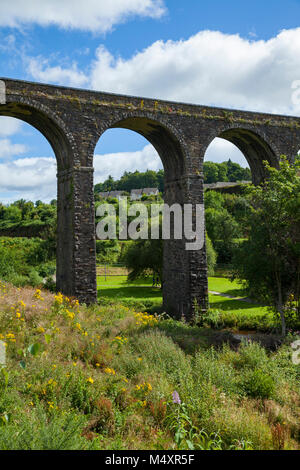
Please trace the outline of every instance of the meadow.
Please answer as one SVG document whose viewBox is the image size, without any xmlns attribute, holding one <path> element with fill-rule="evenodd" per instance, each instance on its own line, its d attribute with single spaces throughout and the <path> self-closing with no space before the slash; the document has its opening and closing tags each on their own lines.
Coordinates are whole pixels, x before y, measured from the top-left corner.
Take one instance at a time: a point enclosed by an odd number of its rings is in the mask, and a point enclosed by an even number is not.
<svg viewBox="0 0 300 470">
<path fill-rule="evenodd" d="M 73 299 L 32 288 L 17 288 L 9 284 L 0 283 L 0 337 L 6 344 L 6 363 L 0 370 L 0 449 L 133 449 L 298 449 L 300 440 L 300 413 L 299 366 L 293 364 L 291 357 L 290 338 L 275 352 L 268 351 L 256 343 L 244 343 L 238 348 L 231 348 L 226 334 L 176 321 L 163 315 L 150 315 L 110 299 L 110 305 L 87 307 Z"/>
<path fill-rule="evenodd" d="M 246 330 L 256 330 L 264 332 L 270 332 L 276 330 L 279 325 L 278 321 L 269 307 L 254 302 L 247 299 L 245 300 L 246 295 L 243 286 L 236 281 L 232 281 L 228 278 L 220 277 L 209 277 L 209 291 L 236 297 L 233 299 L 213 294 L 209 294 L 210 309 L 205 319 L 206 326 L 210 326 L 216 328 L 228 328 Z M 152 278 L 144 278 L 131 283 L 127 281 L 127 276 L 122 275 L 106 276 L 98 276 L 99 298 L 103 301 L 117 300 L 130 307 L 142 309 L 149 311 L 153 313 L 162 312 L 162 292 L 160 288 L 156 287 L 152 287 Z"/>
</svg>

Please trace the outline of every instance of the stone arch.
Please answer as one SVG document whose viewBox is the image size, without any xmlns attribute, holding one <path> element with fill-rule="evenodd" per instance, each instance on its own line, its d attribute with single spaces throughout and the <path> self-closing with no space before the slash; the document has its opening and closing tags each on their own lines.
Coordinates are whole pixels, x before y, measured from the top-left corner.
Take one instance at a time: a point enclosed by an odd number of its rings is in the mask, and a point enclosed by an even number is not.
<svg viewBox="0 0 300 470">
<path fill-rule="evenodd" d="M 50 144 L 53 150 L 57 160 L 58 170 L 64 170 L 79 164 L 79 158 L 76 150 L 76 146 L 72 135 L 67 128 L 64 122 L 50 109 L 44 105 L 37 102 L 31 99 L 20 97 L 15 97 L 13 101 L 8 102 L 4 105 L 0 105 L 0 116 L 6 116 L 19 119 L 27 123 L 37 129 L 47 140 Z"/>
<path fill-rule="evenodd" d="M 255 132 L 250 126 L 228 125 L 218 130 L 218 133 L 210 136 L 210 144 L 214 138 L 222 138 L 234 144 L 244 155 L 248 163 L 252 173 L 253 183 L 258 185 L 265 177 L 265 171 L 263 162 L 266 161 L 273 167 L 278 167 L 280 154 L 274 143 L 269 140 L 263 132 L 256 128 Z"/>
<path fill-rule="evenodd" d="M 0 106 L 0 116 L 7 116 L 22 120 L 35 128 L 47 139 L 53 150 L 56 158 L 58 170 L 57 199 L 57 244 L 56 269 L 57 289 L 68 295 L 74 295 L 74 284 L 73 280 L 74 270 L 73 265 L 74 243 L 72 239 L 72 234 L 74 229 L 72 192 L 73 194 L 72 169 L 79 165 L 79 159 L 76 145 L 72 135 L 65 124 L 59 116 L 46 106 L 31 99 L 16 96 L 11 100 Z M 71 176 L 68 175 L 71 169 Z"/>
<path fill-rule="evenodd" d="M 186 170 L 186 162 L 187 148 L 183 138 L 175 128 L 167 123 L 157 120 L 156 116 L 146 116 L 141 113 L 141 115 L 135 114 L 125 116 L 121 118 L 111 120 L 106 122 L 105 129 L 102 124 L 101 132 L 93 143 L 93 147 L 92 156 L 95 147 L 101 136 L 107 129 L 120 128 L 127 129 L 138 133 L 150 142 L 157 151 L 162 161 L 165 172 L 165 181 L 179 180 Z"/>
</svg>

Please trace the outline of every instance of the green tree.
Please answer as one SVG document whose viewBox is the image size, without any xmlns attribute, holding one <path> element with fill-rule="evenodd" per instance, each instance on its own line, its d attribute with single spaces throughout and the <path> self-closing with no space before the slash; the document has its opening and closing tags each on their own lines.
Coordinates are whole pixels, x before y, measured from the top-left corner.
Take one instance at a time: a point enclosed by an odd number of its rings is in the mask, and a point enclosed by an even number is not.
<svg viewBox="0 0 300 470">
<path fill-rule="evenodd" d="M 282 157 L 279 169 L 272 168 L 265 162 L 268 178 L 261 186 L 252 186 L 250 190 L 253 209 L 250 221 L 250 228 L 249 239 L 242 244 L 235 257 L 235 278 L 245 279 L 251 292 L 263 299 L 275 308 L 281 319 L 282 336 L 286 336 L 286 312 L 285 307 L 291 295 L 298 303 L 298 316 L 299 314 L 300 270 L 300 161 L 297 157 L 295 164 L 290 164 L 286 157 Z"/>
<path fill-rule="evenodd" d="M 129 244 L 123 256 L 123 260 L 129 271 L 128 279 L 132 281 L 149 274 L 149 271 L 154 273 L 159 276 L 162 286 L 163 277 L 162 273 L 163 267 L 163 240 L 153 240 L 138 240 Z"/>
</svg>

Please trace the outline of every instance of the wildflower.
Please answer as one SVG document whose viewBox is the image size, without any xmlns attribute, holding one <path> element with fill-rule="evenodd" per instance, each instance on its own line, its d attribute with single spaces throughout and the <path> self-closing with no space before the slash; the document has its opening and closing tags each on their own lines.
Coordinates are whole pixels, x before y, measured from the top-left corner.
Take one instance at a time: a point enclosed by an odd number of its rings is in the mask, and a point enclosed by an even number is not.
<svg viewBox="0 0 300 470">
<path fill-rule="evenodd" d="M 116 373 L 114 369 L 110 368 L 106 368 L 105 367 L 104 372 L 111 375 L 115 375 Z"/>
<path fill-rule="evenodd" d="M 71 319 L 73 320 L 75 316 L 75 314 L 74 313 L 69 311 L 70 310 L 66 310 L 67 316 Z"/>
<path fill-rule="evenodd" d="M 42 326 L 38 326 L 40 327 L 37 327 L 37 332 L 42 333 L 46 332 L 45 331 L 45 330 Z"/>
<path fill-rule="evenodd" d="M 64 299 L 62 294 L 60 293 L 58 293 L 58 294 L 54 296 L 55 300 L 55 302 L 58 306 L 59 305 L 63 304 Z"/>
<path fill-rule="evenodd" d="M 78 330 L 81 330 L 81 324 L 80 323 L 76 323 L 75 326 Z"/>
<path fill-rule="evenodd" d="M 90 376 L 87 380 L 87 382 L 93 384 L 94 382 L 94 381 Z"/>
<path fill-rule="evenodd" d="M 41 290 L 39 289 L 37 289 L 34 295 L 34 298 L 38 300 L 44 301 L 44 299 L 41 295 Z"/>
<path fill-rule="evenodd" d="M 48 383 L 47 381 L 47 386 L 54 388 L 57 386 L 57 382 L 55 380 L 51 379 L 49 379 Z"/>
<path fill-rule="evenodd" d="M 179 404 L 179 405 L 181 404 L 181 400 L 179 395 L 177 391 L 175 390 L 172 395 L 174 405 L 175 404 Z"/>
</svg>

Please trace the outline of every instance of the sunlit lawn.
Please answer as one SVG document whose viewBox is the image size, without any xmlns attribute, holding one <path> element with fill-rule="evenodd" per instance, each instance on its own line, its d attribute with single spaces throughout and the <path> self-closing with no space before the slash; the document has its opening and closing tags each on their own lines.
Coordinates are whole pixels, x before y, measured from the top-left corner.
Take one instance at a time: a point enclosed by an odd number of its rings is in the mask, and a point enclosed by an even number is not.
<svg viewBox="0 0 300 470">
<path fill-rule="evenodd" d="M 103 298 L 112 299 L 117 299 L 123 301 L 150 301 L 153 305 L 158 306 L 162 304 L 162 291 L 156 287 L 152 287 L 152 278 L 141 279 L 132 283 L 128 282 L 126 276 L 111 276 L 106 278 L 103 276 L 98 276 L 98 282 L 99 296 Z M 210 294 L 209 299 L 211 308 L 224 311 L 230 311 L 233 315 L 237 314 L 247 316 L 250 314 L 257 315 L 263 315 L 268 313 L 267 308 L 255 303 L 249 303 L 238 300 L 230 299 Z M 245 293 L 240 285 L 236 281 L 232 282 L 226 278 L 209 277 L 209 290 L 227 294 L 238 297 L 245 297 Z"/>
</svg>

